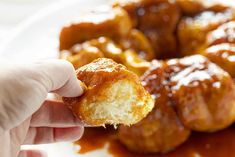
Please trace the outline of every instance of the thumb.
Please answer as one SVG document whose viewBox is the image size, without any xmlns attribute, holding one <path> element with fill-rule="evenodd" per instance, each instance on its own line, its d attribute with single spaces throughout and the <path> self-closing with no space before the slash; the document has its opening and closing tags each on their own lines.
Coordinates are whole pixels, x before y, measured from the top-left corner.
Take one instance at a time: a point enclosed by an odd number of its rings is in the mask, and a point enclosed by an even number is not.
<svg viewBox="0 0 235 157">
<path fill-rule="evenodd" d="M 63 60 L 50 60 L 46 61 L 42 61 L 34 63 L 22 64 L 6 64 L 0 63 L 1 68 L 0 71 L 0 86 L 1 84 L 0 92 L 0 132 L 5 131 L 17 126 L 23 121 L 29 117 L 36 111 L 40 108 L 47 96 L 47 93 L 55 91 L 63 96 L 69 97 L 73 97 L 81 95 L 83 93 L 83 89 L 79 80 L 77 80 L 76 74 L 74 69 L 72 65 L 68 62 Z"/>
</svg>

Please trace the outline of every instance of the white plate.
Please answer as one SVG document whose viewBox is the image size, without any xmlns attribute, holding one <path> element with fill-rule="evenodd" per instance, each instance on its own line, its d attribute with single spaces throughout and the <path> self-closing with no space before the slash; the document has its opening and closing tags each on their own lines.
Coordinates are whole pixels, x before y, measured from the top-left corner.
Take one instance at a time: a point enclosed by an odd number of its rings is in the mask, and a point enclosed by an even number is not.
<svg viewBox="0 0 235 157">
<path fill-rule="evenodd" d="M 59 33 L 63 25 L 64 25 L 72 21 L 78 20 L 78 18 L 82 16 L 88 11 L 97 7 L 101 7 L 110 3 L 110 0 L 70 0 L 66 2 L 61 1 L 46 8 L 40 12 L 33 16 L 28 20 L 23 23 L 12 32 L 6 39 L 2 44 L 0 48 L 0 57 L 9 60 L 24 60 L 57 58 L 58 50 L 58 41 Z M 110 157 L 105 148 L 101 150 L 98 150 L 82 155 L 77 154 L 75 150 L 79 148 L 75 148 L 71 142 L 67 143 L 59 143 L 46 145 L 28 146 L 23 146 L 23 149 L 32 148 L 36 148 L 44 150 L 48 153 L 49 157 L 95 157 Z"/>
<path fill-rule="evenodd" d="M 25 60 L 40 59 L 57 58 L 58 52 L 58 41 L 59 33 L 63 25 L 69 22 L 76 20 L 80 17 L 84 15 L 84 12 L 86 12 L 90 9 L 111 3 L 111 0 L 68 0 L 67 2 L 61 1 L 51 6 L 46 8 L 39 13 L 35 15 L 14 30 L 12 32 L 5 40 L 4 43 L 1 43 L 0 50 L 0 57 L 9 60 Z M 71 142 L 69 143 L 59 143 L 47 145 L 33 146 L 24 146 L 25 149 L 30 148 L 37 148 L 42 149 L 48 152 L 49 157 L 109 157 L 113 155 L 108 154 L 106 149 L 97 150 L 83 155 L 80 155 L 75 152 L 76 149 Z M 223 1 L 234 5 L 234 0 L 225 0 Z"/>
<path fill-rule="evenodd" d="M 0 56 L 9 59 L 31 59 L 56 58 L 58 53 L 58 45 L 59 33 L 61 29 L 64 25 L 69 23 L 73 21 L 79 20 L 86 12 L 95 8 L 109 5 L 111 2 L 111 0 L 68 0 L 67 2 L 64 0 L 55 3 L 52 5 L 44 9 L 23 23 L 12 32 L 0 46 Z"/>
</svg>

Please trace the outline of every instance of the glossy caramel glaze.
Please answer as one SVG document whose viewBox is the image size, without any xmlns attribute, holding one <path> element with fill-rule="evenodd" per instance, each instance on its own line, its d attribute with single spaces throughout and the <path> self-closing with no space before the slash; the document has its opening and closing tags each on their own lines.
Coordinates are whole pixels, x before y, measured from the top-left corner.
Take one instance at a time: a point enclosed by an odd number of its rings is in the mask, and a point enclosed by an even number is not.
<svg viewBox="0 0 235 157">
<path fill-rule="evenodd" d="M 223 43 L 224 44 L 220 44 L 209 47 L 203 52 L 204 54 L 208 59 L 216 64 L 222 68 L 230 74 L 233 79 L 235 78 L 235 69 L 234 71 L 235 65 L 235 44 L 231 44 Z"/>
<path fill-rule="evenodd" d="M 79 21 L 81 22 L 71 24 L 63 28 L 60 34 L 60 50 L 69 49 L 75 44 L 84 42 L 85 41 L 104 36 L 112 38 L 114 40 L 118 40 L 122 37 L 128 35 L 129 31 L 131 30 L 132 26 L 130 19 L 126 12 L 120 8 L 113 9 L 111 8 L 106 8 L 108 9 L 94 11 L 91 14 L 84 17 L 84 20 Z"/>
<path fill-rule="evenodd" d="M 119 138 L 123 144 L 127 146 L 131 150 L 135 152 L 147 153 L 166 152 L 171 150 L 185 141 L 188 137 L 190 131 L 182 125 L 173 107 L 174 102 L 172 100 L 172 96 L 168 82 L 168 77 L 164 70 L 165 66 L 166 66 L 164 62 L 153 61 L 151 67 L 142 77 L 143 84 L 146 89 L 150 92 L 155 99 L 155 107 L 148 116 L 138 123 L 129 127 L 127 126 L 119 126 Z"/>
<path fill-rule="evenodd" d="M 178 26 L 178 30 L 177 32 L 179 43 L 181 54 L 181 56 L 183 56 L 195 54 L 199 53 L 202 49 L 204 49 L 206 45 L 205 45 L 207 33 L 215 29 L 220 25 L 224 23 L 235 19 L 235 11 L 231 9 L 228 9 L 222 12 L 205 11 L 196 15 L 192 17 L 184 17 L 180 22 Z"/>
<path fill-rule="evenodd" d="M 193 133 L 187 141 L 176 149 L 168 153 L 164 154 L 137 154 L 129 151 L 118 141 L 116 131 L 110 128 L 106 129 L 102 128 L 86 128 L 83 136 L 80 140 L 75 143 L 75 145 L 79 145 L 80 148 L 77 150 L 78 154 L 83 154 L 91 152 L 91 151 L 103 148 L 107 146 L 108 153 L 115 157 L 199 157 L 197 156 L 204 157 L 232 157 L 235 153 L 235 127 L 233 126 L 221 131 L 214 133 Z"/>
<path fill-rule="evenodd" d="M 112 142 L 117 140 L 117 136 L 116 132 L 118 132 L 111 127 L 109 126 L 107 127 L 106 125 L 107 128 L 100 127 L 92 128 L 85 128 L 84 134 L 81 139 L 76 142 L 75 141 L 75 145 L 79 145 L 80 147 L 80 149 L 78 151 L 79 154 L 85 154 L 85 153 L 99 149 L 102 149 L 108 142 L 112 143 Z"/>
<path fill-rule="evenodd" d="M 205 43 L 209 46 L 215 45 L 223 43 L 231 43 L 235 44 L 235 21 L 230 21 L 232 22 L 228 22 L 223 24 L 216 29 L 210 32 L 207 36 L 207 43 Z"/>
<path fill-rule="evenodd" d="M 133 48 L 129 47 L 129 48 L 125 50 L 122 46 L 117 44 L 112 40 L 109 38 L 105 37 L 101 37 L 99 38 L 90 40 L 83 43 L 74 45 L 70 50 L 64 50 L 60 52 L 60 58 L 65 59 L 72 63 L 75 69 L 76 69 L 82 66 L 91 62 L 96 59 L 105 57 L 108 58 L 112 59 L 118 63 L 120 63 L 124 65 L 130 70 L 134 72 L 139 76 L 143 74 L 149 67 L 150 63 L 145 60 L 145 59 L 149 59 L 153 57 L 152 55 L 152 51 L 149 52 L 151 53 L 147 53 L 147 51 L 141 51 L 139 55 Z M 133 45 L 139 45 L 135 48 L 140 47 L 145 47 L 145 43 L 142 39 L 138 39 L 138 43 L 134 38 L 136 37 L 132 37 L 127 39 L 129 40 L 127 41 L 133 42 Z M 142 35 L 137 32 L 137 36 Z M 128 42 L 123 40 L 122 40 L 122 42 Z M 124 43 L 126 44 L 130 46 L 128 43 Z M 140 38 L 142 37 L 138 37 L 136 38 Z"/>
<path fill-rule="evenodd" d="M 166 62 L 168 66 L 166 70 L 170 76 L 170 81 L 172 94 L 175 101 L 175 107 L 178 113 L 181 120 L 185 126 L 193 130 L 202 131 L 214 131 L 218 130 L 223 129 L 232 124 L 235 119 L 235 86 L 231 77 L 228 73 L 224 71 L 216 65 L 211 62 L 206 58 L 200 55 L 196 55 L 192 56 L 179 59 L 173 59 Z"/>
<path fill-rule="evenodd" d="M 135 27 L 143 32 L 149 39 L 154 49 L 157 58 L 168 58 L 177 56 L 176 45 L 176 40 L 174 36 L 174 32 L 177 24 L 180 17 L 180 11 L 177 4 L 173 1 L 169 0 L 159 0 L 155 1 L 151 0 L 118 0 L 114 6 L 118 6 L 123 8 L 127 11 L 131 18 L 134 26 Z"/>
<path fill-rule="evenodd" d="M 119 131 L 119 137 L 121 142 L 129 149 L 136 152 L 154 153 L 155 152 L 167 152 L 178 146 L 186 140 L 190 132 L 189 129 L 208 132 L 220 130 L 232 124 L 235 118 L 235 87 L 232 78 L 224 71 L 204 57 L 200 55 L 196 55 L 179 59 L 171 59 L 167 61 L 153 61 L 152 64 L 142 77 L 143 85 L 155 99 L 155 107 L 146 118 L 136 124 L 129 127 L 125 126 L 120 126 Z"/>
<path fill-rule="evenodd" d="M 114 43 L 123 50 L 132 50 L 136 52 L 140 58 L 147 60 L 152 60 L 155 56 L 155 55 L 151 46 L 148 39 L 144 35 L 143 33 L 138 30 L 132 28 L 131 20 L 125 10 L 121 8 L 116 8 L 114 9 L 108 8 L 105 10 L 93 12 L 89 15 L 88 15 L 82 20 L 76 24 L 72 24 L 67 26 L 63 28 L 60 34 L 60 50 L 68 50 L 76 44 L 88 44 L 87 42 L 94 46 L 98 46 L 100 48 L 105 46 L 100 45 L 107 43 L 107 37 L 113 41 L 108 40 L 109 44 L 110 42 Z M 95 39 L 101 38 L 103 36 L 106 40 L 95 42 Z M 108 48 L 112 48 L 110 45 Z"/>
<path fill-rule="evenodd" d="M 79 67 L 92 61 L 93 59 L 103 57 L 112 58 L 140 76 L 147 70 L 147 72 L 142 76 L 143 84 L 155 100 L 155 106 L 151 113 L 140 122 L 130 127 L 124 126 L 120 126 L 118 131 L 112 131 L 111 135 L 106 131 L 107 138 L 111 139 L 109 151 L 117 155 L 133 156 L 144 156 L 128 152 L 120 143 L 124 144 L 131 151 L 141 153 L 165 153 L 171 151 L 177 147 L 177 151 L 163 155 L 151 155 L 154 156 L 179 156 L 179 152 L 185 156 L 229 156 L 224 149 L 218 153 L 207 151 L 211 147 L 216 148 L 216 145 L 208 144 L 202 146 L 190 143 L 191 140 L 203 143 L 205 141 L 193 139 L 201 137 L 206 138 L 204 134 L 194 134 L 183 146 L 178 146 L 185 142 L 192 130 L 207 132 L 214 132 L 225 128 L 232 124 L 235 118 L 235 87 L 233 78 L 235 77 L 234 67 L 235 39 L 235 10 L 225 5 L 208 0 L 192 0 L 187 1 L 183 0 L 118 0 L 112 9 L 93 14 L 82 23 L 73 24 L 63 29 L 60 37 L 61 41 L 60 49 L 70 49 L 70 51 L 65 51 L 61 52 L 61 56 L 73 63 L 75 67 Z M 102 148 L 106 141 L 101 138 L 104 131 L 98 132 L 97 139 L 98 144 L 88 146 L 90 150 L 98 147 Z M 197 55 L 179 59 L 172 59 L 165 61 L 153 61 L 150 66 L 150 61 L 155 58 L 169 58 L 181 56 L 192 55 L 193 54 L 202 54 L 204 57 Z M 101 93 L 106 88 L 101 88 L 102 82 L 98 90 L 93 90 L 89 96 Z M 97 74 L 96 80 L 98 83 L 103 81 Z M 93 76 L 88 74 L 87 82 Z M 89 139 L 95 138 L 91 132 Z M 81 149 L 80 152 L 86 152 L 86 149 Z M 112 78 L 116 77 L 119 78 L 119 75 L 113 75 Z M 71 48 L 75 43 L 78 44 Z M 193 147 L 200 148 L 195 150 Z"/>
<path fill-rule="evenodd" d="M 68 51 L 69 50 L 64 50 L 60 52 L 60 57 L 61 59 L 65 59 L 71 63 L 72 63 L 75 69 L 76 69 L 84 65 L 88 64 L 94 60 L 98 58 L 103 58 L 104 56 L 104 55 L 97 47 L 91 46 L 86 46 L 82 44 L 76 44 Z"/>
<path fill-rule="evenodd" d="M 214 12 L 224 11 L 224 10 L 229 8 L 229 5 L 225 3 L 224 3 L 220 0 L 176 0 L 178 5 L 179 5 L 181 10 L 184 15 L 191 15 L 191 16 L 199 13 L 205 11 L 216 11 Z"/>
<path fill-rule="evenodd" d="M 132 29 L 128 35 L 127 37 L 123 38 L 120 39 L 119 43 L 123 50 L 130 50 L 135 51 L 138 55 L 139 58 L 144 59 L 148 61 L 150 61 L 155 58 L 155 55 L 152 46 L 149 41 L 142 32 L 136 29 Z"/>
</svg>

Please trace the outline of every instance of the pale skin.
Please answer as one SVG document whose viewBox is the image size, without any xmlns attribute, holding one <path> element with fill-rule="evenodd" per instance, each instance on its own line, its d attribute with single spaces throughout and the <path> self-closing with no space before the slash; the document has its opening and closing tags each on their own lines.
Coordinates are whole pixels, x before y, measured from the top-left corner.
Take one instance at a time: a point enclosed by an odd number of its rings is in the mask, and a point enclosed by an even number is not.
<svg viewBox="0 0 235 157">
<path fill-rule="evenodd" d="M 66 61 L 60 60 L 52 60 L 32 63 L 24 63 L 24 64 L 0 62 L 0 146 L 0 157 L 46 157 L 45 153 L 38 150 L 20 150 L 21 145 L 28 144 L 35 144 L 50 143 L 62 141 L 73 141 L 77 140 L 82 136 L 84 128 L 82 123 L 78 119 L 74 117 L 70 110 L 61 102 L 57 101 L 50 101 L 46 99 L 49 92 L 57 93 L 61 96 L 74 97 L 82 95 L 83 89 L 79 80 L 77 80 L 75 71 L 72 65 Z"/>
</svg>

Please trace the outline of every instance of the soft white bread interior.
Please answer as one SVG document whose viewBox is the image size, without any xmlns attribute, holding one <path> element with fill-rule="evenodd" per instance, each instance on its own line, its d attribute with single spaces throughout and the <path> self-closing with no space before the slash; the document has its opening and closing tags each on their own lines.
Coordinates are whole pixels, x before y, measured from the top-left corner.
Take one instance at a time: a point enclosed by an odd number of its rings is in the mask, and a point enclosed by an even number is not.
<svg viewBox="0 0 235 157">
<path fill-rule="evenodd" d="M 154 105 L 154 102 L 150 94 L 145 90 L 140 81 L 137 75 L 132 72 L 127 70 L 123 65 L 115 63 L 112 59 L 100 58 L 76 70 L 78 79 L 84 82 L 87 87 L 86 92 L 81 97 L 71 98 L 63 98 L 63 100 L 72 110 L 75 115 L 82 120 L 86 124 L 94 126 L 101 126 L 107 124 L 114 124 L 112 125 L 120 124 L 129 125 L 134 124 L 138 122 L 144 118 L 152 109 Z"/>
</svg>

